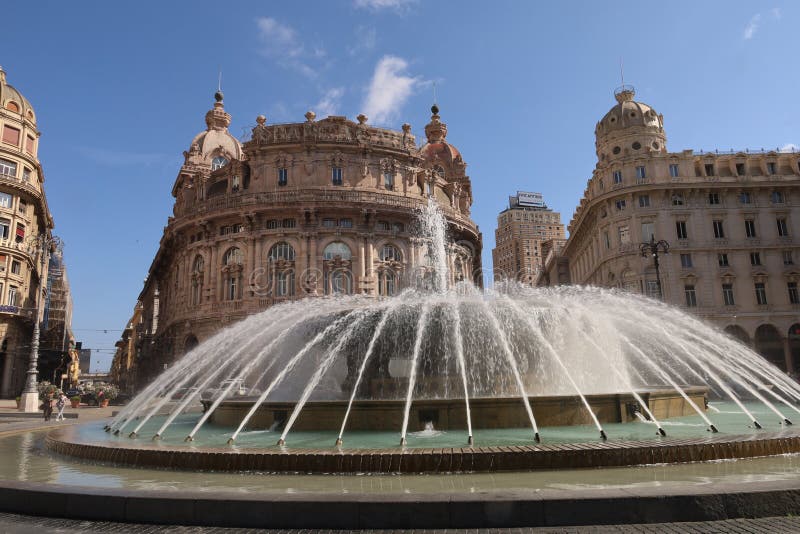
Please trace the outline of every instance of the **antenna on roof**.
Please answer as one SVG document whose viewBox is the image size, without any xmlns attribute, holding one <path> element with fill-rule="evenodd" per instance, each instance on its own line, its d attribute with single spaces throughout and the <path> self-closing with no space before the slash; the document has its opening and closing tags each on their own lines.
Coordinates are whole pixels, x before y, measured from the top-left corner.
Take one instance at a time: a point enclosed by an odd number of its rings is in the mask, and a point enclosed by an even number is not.
<svg viewBox="0 0 800 534">
<path fill-rule="evenodd" d="M 221 91 L 221 84 L 222 74 L 221 67 L 222 66 L 218 67 L 218 91 Z"/>
<path fill-rule="evenodd" d="M 436 85 L 436 81 L 434 81 L 433 84 L 433 104 L 435 105 L 437 104 Z"/>
<path fill-rule="evenodd" d="M 620 60 L 620 64 L 621 84 L 624 88 L 624 71 L 623 58 L 621 55 Z"/>
</svg>

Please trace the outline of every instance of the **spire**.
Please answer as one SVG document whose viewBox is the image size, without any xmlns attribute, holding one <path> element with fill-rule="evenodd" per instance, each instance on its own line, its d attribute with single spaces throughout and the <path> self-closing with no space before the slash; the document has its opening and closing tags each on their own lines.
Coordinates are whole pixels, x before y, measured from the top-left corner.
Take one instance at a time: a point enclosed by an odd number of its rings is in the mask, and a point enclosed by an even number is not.
<svg viewBox="0 0 800 534">
<path fill-rule="evenodd" d="M 445 123 L 441 122 L 439 114 L 439 107 L 434 103 L 431 108 L 432 115 L 431 118 L 431 122 L 425 126 L 425 133 L 429 143 L 434 143 L 444 141 L 447 134 L 447 127 Z"/>
<path fill-rule="evenodd" d="M 224 96 L 221 90 L 221 72 L 218 89 L 214 95 L 215 102 L 213 105 L 213 109 L 207 112 L 205 118 L 208 130 L 214 129 L 217 130 L 226 130 L 231 121 L 231 117 L 224 109 L 224 105 L 223 100 Z"/>
</svg>

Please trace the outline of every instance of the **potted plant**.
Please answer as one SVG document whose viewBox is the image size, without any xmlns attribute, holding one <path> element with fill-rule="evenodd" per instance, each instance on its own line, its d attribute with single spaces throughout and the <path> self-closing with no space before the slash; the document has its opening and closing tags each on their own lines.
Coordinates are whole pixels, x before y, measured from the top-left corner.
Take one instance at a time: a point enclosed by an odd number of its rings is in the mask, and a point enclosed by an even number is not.
<svg viewBox="0 0 800 534">
<path fill-rule="evenodd" d="M 117 387 L 111 384 L 107 384 L 96 388 L 95 393 L 98 403 L 99 407 L 103 408 L 108 406 L 109 402 L 117 397 L 119 393 L 119 391 Z"/>
<path fill-rule="evenodd" d="M 18 395 L 15 399 L 16 401 L 16 405 L 17 409 L 19 409 L 21 401 L 21 397 L 19 396 Z"/>
<path fill-rule="evenodd" d="M 79 408 L 81 400 L 81 399 L 80 395 L 75 395 L 70 398 L 71 406 L 73 408 Z"/>
</svg>

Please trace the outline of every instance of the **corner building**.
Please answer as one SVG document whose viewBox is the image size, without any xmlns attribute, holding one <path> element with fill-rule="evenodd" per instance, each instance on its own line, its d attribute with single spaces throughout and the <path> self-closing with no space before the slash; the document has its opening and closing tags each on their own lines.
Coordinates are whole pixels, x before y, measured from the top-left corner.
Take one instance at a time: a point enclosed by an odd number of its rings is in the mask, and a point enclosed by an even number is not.
<svg viewBox="0 0 800 534">
<path fill-rule="evenodd" d="M 658 284 L 652 256 L 642 257 L 639 244 L 655 239 L 669 242 L 669 254 L 659 256 L 663 299 L 703 318 L 741 340 L 783 370 L 792 373 L 800 371 L 800 294 L 800 154 L 794 152 L 752 151 L 702 153 L 694 151 L 668 152 L 663 117 L 647 104 L 635 101 L 633 88 L 624 85 L 615 92 L 617 103 L 595 126 L 597 165 L 569 226 L 570 237 L 560 254 L 550 256 L 544 270 L 552 273 L 559 261 L 569 260 L 569 277 L 573 283 L 620 288 L 658 298 Z"/>
<path fill-rule="evenodd" d="M 471 184 L 460 151 L 446 140 L 447 128 L 434 105 L 430 122 L 424 129 L 428 141 L 419 148 L 408 124 L 400 131 L 371 127 L 363 114 L 354 122 L 335 115 L 317 121 L 314 112 L 305 113 L 306 122 L 268 125 L 265 116 L 258 116 L 250 139 L 242 144 L 227 131 L 232 117 L 224 110 L 223 94 L 217 92 L 213 108 L 205 115 L 207 129 L 193 138 L 171 192 L 176 202 L 139 300 L 141 308 L 135 335 L 137 385 L 141 386 L 190 349 L 230 323 L 284 301 L 339 293 L 389 296 L 429 275 L 425 245 L 415 234 L 417 212 L 434 198 L 448 221 L 451 244 L 449 251 L 451 282 L 475 279 L 481 260 L 481 236 L 469 213 L 472 200 Z"/>
<path fill-rule="evenodd" d="M 6 72 L 0 69 L 0 397 L 8 398 L 19 395 L 24 387 L 30 354 L 37 289 L 41 288 L 40 280 L 47 280 L 47 264 L 41 273 L 36 249 L 30 245 L 30 237 L 51 233 L 53 222 L 44 193 L 44 174 L 37 156 L 40 133 L 37 127 L 37 117 L 31 104 L 24 96 L 6 81 Z M 39 321 L 44 313 L 46 293 L 43 287 Z"/>
</svg>

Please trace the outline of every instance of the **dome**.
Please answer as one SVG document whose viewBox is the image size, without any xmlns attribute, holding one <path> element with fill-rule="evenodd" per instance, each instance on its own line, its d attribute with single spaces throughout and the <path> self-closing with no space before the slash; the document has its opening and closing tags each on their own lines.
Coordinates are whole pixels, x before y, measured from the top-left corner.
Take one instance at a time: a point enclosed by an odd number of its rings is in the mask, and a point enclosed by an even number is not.
<svg viewBox="0 0 800 534">
<path fill-rule="evenodd" d="M 228 130 L 232 118 L 224 109 L 224 105 L 222 101 L 222 93 L 218 91 L 215 95 L 215 102 L 213 108 L 206 113 L 205 119 L 207 126 L 206 130 L 196 135 L 192 141 L 188 155 L 200 158 L 203 163 L 210 164 L 213 158 L 221 156 L 227 159 L 242 159 L 243 154 L 241 144 Z"/>
<path fill-rule="evenodd" d="M 435 104 L 431 109 L 432 113 L 431 122 L 425 127 L 425 131 L 428 142 L 420 148 L 420 155 L 429 162 L 437 159 L 448 162 L 459 161 L 462 159 L 459 150 L 454 146 L 446 142 L 447 128 L 446 124 L 442 122 L 438 114 L 439 109 Z"/>
<path fill-rule="evenodd" d="M 28 100 L 16 89 L 6 82 L 6 73 L 0 66 L 0 106 L 4 109 L 13 111 L 27 118 L 31 121 L 35 123 L 35 116 L 33 108 Z M 18 108 L 15 111 L 14 104 Z"/>
<path fill-rule="evenodd" d="M 615 91 L 616 105 L 609 110 L 601 120 L 597 123 L 595 131 L 598 158 L 602 161 L 639 153 L 666 151 L 666 138 L 663 127 L 663 116 L 657 113 L 651 106 L 634 100 L 635 92 L 633 86 L 622 86 Z"/>
</svg>

